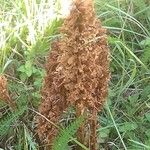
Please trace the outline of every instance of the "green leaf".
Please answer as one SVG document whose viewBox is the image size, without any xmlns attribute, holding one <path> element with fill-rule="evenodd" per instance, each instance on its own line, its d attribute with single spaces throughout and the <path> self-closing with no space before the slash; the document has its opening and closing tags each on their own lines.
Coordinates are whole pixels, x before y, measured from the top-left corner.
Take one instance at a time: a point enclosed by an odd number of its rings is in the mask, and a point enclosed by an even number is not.
<svg viewBox="0 0 150 150">
<path fill-rule="evenodd" d="M 142 99 L 146 100 L 147 99 L 149 94 L 150 94 L 150 85 L 149 85 L 145 86 L 145 87 L 142 92 L 141 95 Z"/>
<path fill-rule="evenodd" d="M 105 138 L 109 136 L 110 130 L 111 129 L 106 128 L 104 130 L 103 128 L 100 132 L 100 136 L 101 138 Z"/>
<path fill-rule="evenodd" d="M 123 125 L 118 127 L 120 132 L 125 132 L 134 130 L 139 126 L 135 123 L 129 122 L 125 122 Z"/>
<path fill-rule="evenodd" d="M 25 67 L 26 66 L 22 65 L 16 70 L 24 73 L 25 71 Z"/>
<path fill-rule="evenodd" d="M 22 82 L 23 81 L 24 82 L 27 78 L 27 77 L 25 73 L 21 73 L 19 76 Z"/>
<path fill-rule="evenodd" d="M 148 65 L 148 64 L 150 61 L 150 47 L 146 47 L 148 48 L 145 48 L 143 53 L 141 57 L 142 62 L 143 62 Z"/>
<path fill-rule="evenodd" d="M 150 38 L 148 36 L 146 39 L 141 41 L 140 44 L 142 47 L 150 46 Z"/>
<path fill-rule="evenodd" d="M 139 96 L 138 92 L 137 94 L 135 94 L 131 96 L 128 97 L 130 98 L 128 98 L 130 102 L 130 103 L 133 107 L 138 100 Z"/>
<path fill-rule="evenodd" d="M 41 87 L 43 82 L 42 83 L 43 79 L 42 78 L 38 78 L 34 83 L 34 86 L 37 87 Z"/>
<path fill-rule="evenodd" d="M 30 77 L 32 74 L 32 63 L 29 61 L 28 60 L 25 64 L 25 72 L 28 77 Z"/>
<path fill-rule="evenodd" d="M 146 113 L 145 115 L 146 119 L 150 122 L 150 113 Z"/>
<path fill-rule="evenodd" d="M 150 138 L 150 129 L 146 130 L 145 131 L 145 135 Z"/>
</svg>

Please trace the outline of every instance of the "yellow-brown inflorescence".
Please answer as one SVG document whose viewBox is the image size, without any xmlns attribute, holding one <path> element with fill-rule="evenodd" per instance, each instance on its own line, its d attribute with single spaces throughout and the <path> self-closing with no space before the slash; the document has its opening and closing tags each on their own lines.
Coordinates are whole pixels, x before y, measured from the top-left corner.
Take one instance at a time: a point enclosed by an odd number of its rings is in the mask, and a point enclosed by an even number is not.
<svg viewBox="0 0 150 150">
<path fill-rule="evenodd" d="M 106 34 L 106 30 L 102 28 L 101 24 L 96 17 L 92 0 L 76 0 L 68 18 L 64 22 L 62 29 L 61 27 L 62 38 L 58 41 L 53 44 L 52 49 L 49 56 L 47 60 L 46 69 L 47 73 L 42 91 L 43 100 L 41 105 L 39 109 L 40 113 L 56 124 L 58 124 L 63 112 L 67 107 L 71 106 L 75 106 L 76 110 L 76 115 L 78 116 L 86 114 L 89 119 L 86 123 L 90 125 L 89 132 L 89 137 L 85 139 L 85 128 L 88 126 L 83 124 L 78 133 L 78 140 L 88 146 L 90 150 L 97 150 L 97 138 L 96 134 L 97 122 L 97 112 L 100 111 L 106 98 L 108 89 L 109 73 L 109 50 L 107 44 Z M 58 132 L 56 127 L 40 117 L 38 119 L 38 128 L 37 128 L 40 139 L 44 139 L 46 143 L 50 143 Z"/>
</svg>

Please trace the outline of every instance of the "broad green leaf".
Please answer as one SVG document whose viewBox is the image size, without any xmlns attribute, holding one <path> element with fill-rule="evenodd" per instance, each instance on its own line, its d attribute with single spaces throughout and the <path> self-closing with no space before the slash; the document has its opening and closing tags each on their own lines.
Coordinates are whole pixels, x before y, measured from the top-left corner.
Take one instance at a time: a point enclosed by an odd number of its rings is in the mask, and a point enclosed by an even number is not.
<svg viewBox="0 0 150 150">
<path fill-rule="evenodd" d="M 32 71 L 32 63 L 29 61 L 27 61 L 25 65 L 25 70 L 26 68 L 25 72 L 28 77 L 30 77 L 31 76 L 33 72 Z"/>
</svg>

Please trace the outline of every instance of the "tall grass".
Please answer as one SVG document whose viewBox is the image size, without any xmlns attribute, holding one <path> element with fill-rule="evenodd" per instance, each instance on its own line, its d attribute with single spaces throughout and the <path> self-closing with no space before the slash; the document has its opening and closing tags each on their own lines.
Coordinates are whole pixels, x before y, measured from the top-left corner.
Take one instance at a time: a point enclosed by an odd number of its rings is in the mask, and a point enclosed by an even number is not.
<svg viewBox="0 0 150 150">
<path fill-rule="evenodd" d="M 30 53 L 33 49 L 34 46 L 39 43 L 39 39 L 44 38 L 48 40 L 47 36 L 51 36 L 52 33 L 46 34 L 47 30 L 60 19 L 63 15 L 61 15 L 61 10 L 63 9 L 58 10 L 59 1 L 55 2 L 54 0 L 22 0 L 9 1 L 1 0 L 0 7 L 0 15 L 1 13 L 0 22 L 0 32 L 1 30 L 0 37 L 0 64 L 1 72 L 3 72 L 14 56 L 14 55 L 18 55 L 21 59 L 23 57 L 24 53 Z M 49 32 L 53 32 L 54 28 L 53 26 Z"/>
<path fill-rule="evenodd" d="M 145 116 L 148 112 L 149 115 L 149 109 L 146 105 L 147 101 L 149 103 L 149 99 L 148 92 L 150 93 L 148 82 L 149 82 L 150 64 L 147 58 L 150 58 L 150 45 L 146 43 L 149 41 L 150 34 L 150 30 L 149 9 L 150 11 L 149 1 L 144 0 L 144 1 L 137 0 L 119 1 L 113 0 L 109 1 L 105 0 L 104 1 L 96 0 L 97 10 L 97 14 L 103 21 L 103 25 L 108 29 L 109 35 L 109 44 L 111 48 L 111 54 L 112 60 L 111 67 L 112 77 L 110 85 L 110 89 L 108 103 L 101 116 L 100 119 L 103 120 L 102 127 L 100 130 L 100 136 L 104 141 L 100 143 L 106 148 L 115 149 L 148 149 L 150 144 L 149 145 L 150 136 L 146 132 L 150 129 L 149 122 Z"/>
</svg>

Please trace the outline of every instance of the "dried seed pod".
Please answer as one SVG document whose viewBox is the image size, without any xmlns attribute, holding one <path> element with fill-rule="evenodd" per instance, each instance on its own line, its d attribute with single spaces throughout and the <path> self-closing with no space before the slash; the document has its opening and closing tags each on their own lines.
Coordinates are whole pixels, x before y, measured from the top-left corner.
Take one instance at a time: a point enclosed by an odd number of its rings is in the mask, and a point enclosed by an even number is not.
<svg viewBox="0 0 150 150">
<path fill-rule="evenodd" d="M 97 138 L 96 134 L 97 122 L 97 112 L 100 111 L 106 98 L 108 89 L 109 73 L 109 50 L 107 45 L 106 30 L 102 27 L 100 23 L 96 17 L 92 0 L 74 0 L 74 6 L 70 13 L 69 17 L 65 20 L 61 30 L 63 37 L 58 41 L 54 43 L 47 62 L 46 69 L 47 73 L 43 87 L 42 92 L 43 100 L 41 105 L 39 109 L 40 113 L 49 119 L 56 124 L 58 124 L 62 114 L 66 109 L 67 107 L 71 105 L 75 106 L 77 116 L 84 114 L 88 115 L 89 120 L 87 122 L 90 127 L 90 134 L 87 141 L 85 141 L 86 125 L 83 125 L 79 130 L 77 134 L 78 140 L 84 144 L 87 143 L 89 149 L 93 150 L 97 150 Z M 39 117 L 37 130 L 40 137 L 45 139 L 47 143 L 51 143 L 54 137 L 58 132 L 56 128 L 45 120 Z"/>
</svg>

